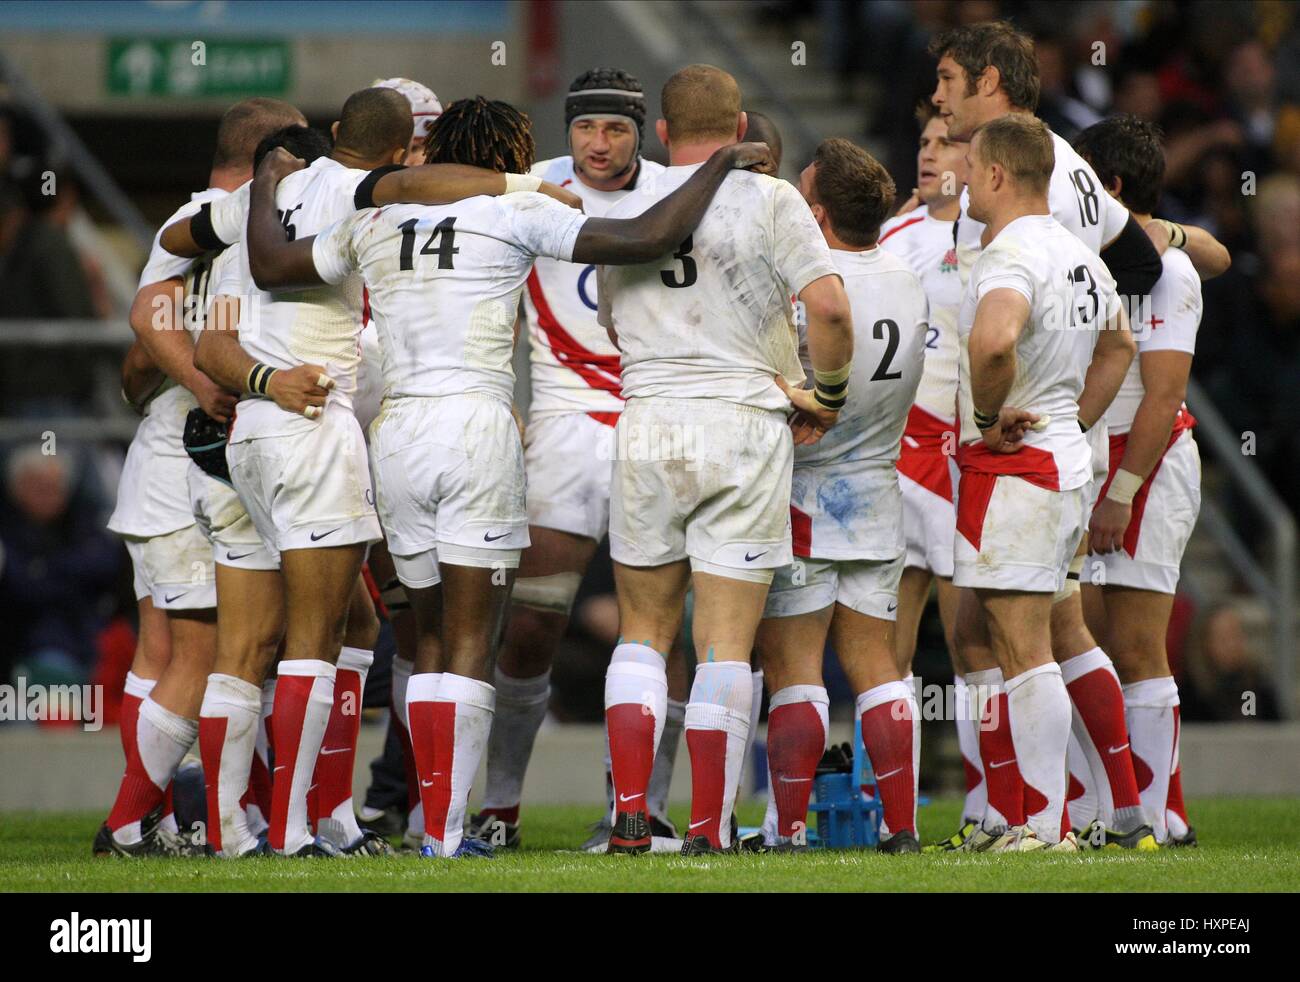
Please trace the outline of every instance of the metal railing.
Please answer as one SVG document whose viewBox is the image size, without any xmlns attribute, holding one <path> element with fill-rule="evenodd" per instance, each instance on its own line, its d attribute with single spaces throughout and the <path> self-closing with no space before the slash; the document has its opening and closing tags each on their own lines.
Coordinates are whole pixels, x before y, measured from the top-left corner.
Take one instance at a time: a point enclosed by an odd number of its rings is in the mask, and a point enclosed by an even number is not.
<svg viewBox="0 0 1300 982">
<path fill-rule="evenodd" d="M 1202 526 L 1214 539 L 1243 583 L 1270 609 L 1274 676 L 1282 700 L 1284 713 L 1290 717 L 1300 716 L 1300 700 L 1296 692 L 1296 638 L 1297 522 L 1252 458 L 1242 453 L 1242 438 L 1231 429 L 1195 378 L 1188 382 L 1187 402 L 1197 421 L 1196 438 L 1213 450 L 1217 462 L 1269 529 L 1268 549 L 1271 569 L 1266 570 L 1238 535 L 1229 518 L 1214 501 L 1203 497 L 1200 517 Z"/>
</svg>

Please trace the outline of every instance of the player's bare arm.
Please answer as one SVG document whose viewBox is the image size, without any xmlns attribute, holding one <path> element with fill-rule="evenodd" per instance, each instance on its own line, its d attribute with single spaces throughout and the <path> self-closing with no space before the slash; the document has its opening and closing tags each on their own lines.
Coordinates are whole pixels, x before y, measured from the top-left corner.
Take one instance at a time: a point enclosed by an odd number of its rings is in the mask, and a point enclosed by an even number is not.
<svg viewBox="0 0 1300 982">
<path fill-rule="evenodd" d="M 1127 314 L 1121 306 L 1099 335 L 1079 399 L 1079 419 L 1082 425 L 1089 428 L 1100 418 L 1119 391 L 1136 351 L 1136 344 L 1130 331 Z"/>
<path fill-rule="evenodd" d="M 726 146 L 719 149 L 676 191 L 637 217 L 623 220 L 590 218 L 582 226 L 574 247 L 572 261 L 579 264 L 592 263 L 620 265 L 648 262 L 664 255 L 679 243 L 699 224 L 715 192 L 731 169 L 770 168 L 773 161 L 767 144 L 746 143 Z"/>
<path fill-rule="evenodd" d="M 972 398 L 976 422 L 987 446 L 1000 452 L 1013 452 L 1018 449 L 1022 426 L 1001 412 L 1016 375 L 1016 345 L 1030 317 L 1030 303 L 1020 291 L 1007 288 L 993 289 L 979 302 L 969 340 L 969 349 Z"/>
<path fill-rule="evenodd" d="M 184 324 L 184 285 L 178 277 L 145 286 L 137 292 L 129 317 L 131 327 L 153 362 L 163 373 L 189 390 L 207 414 L 220 422 L 228 422 L 236 399 L 193 366 L 194 344 Z"/>
<path fill-rule="evenodd" d="M 1185 251 L 1202 281 L 1212 279 L 1226 272 L 1231 267 L 1231 257 L 1226 247 L 1206 230 L 1196 226 L 1184 225 L 1161 219 L 1147 221 L 1144 225 L 1144 230 L 1151 239 L 1158 253 L 1162 255 L 1171 246 Z"/>
<path fill-rule="evenodd" d="M 844 400 L 846 384 L 853 357 L 853 328 L 850 306 L 840 277 L 830 275 L 817 278 L 798 294 L 807 316 L 808 347 L 816 382 L 814 389 L 792 388 L 779 376 L 775 381 L 796 408 L 791 423 L 796 446 L 816 443 L 836 421 Z"/>
<path fill-rule="evenodd" d="M 250 391 L 249 382 L 258 364 L 239 344 L 237 328 L 240 302 L 237 297 L 219 296 L 211 303 L 204 329 L 195 347 L 194 364 L 197 369 L 223 386 L 234 391 Z M 308 407 L 323 407 L 332 384 L 321 365 L 304 364 L 287 370 L 275 370 L 266 381 L 265 394 L 284 410 L 297 414 L 306 414 Z M 322 379 L 328 380 L 328 385 L 320 385 Z"/>
<path fill-rule="evenodd" d="M 165 374 L 157 367 L 140 341 L 136 340 L 127 352 L 122 365 L 122 392 L 124 399 L 130 407 L 138 413 L 142 413 L 144 405 L 147 401 L 165 381 Z"/>
<path fill-rule="evenodd" d="M 1091 519 L 1089 530 L 1091 551 L 1101 553 L 1120 550 L 1131 516 L 1131 503 L 1132 485 L 1148 478 L 1169 444 L 1175 421 L 1184 401 L 1192 360 L 1191 353 L 1172 350 L 1161 350 L 1140 355 L 1139 366 L 1145 393 L 1135 415 L 1112 488 L 1121 483 L 1114 497 L 1109 494 L 1098 502 Z M 1120 472 L 1131 476 L 1121 478 Z"/>
</svg>

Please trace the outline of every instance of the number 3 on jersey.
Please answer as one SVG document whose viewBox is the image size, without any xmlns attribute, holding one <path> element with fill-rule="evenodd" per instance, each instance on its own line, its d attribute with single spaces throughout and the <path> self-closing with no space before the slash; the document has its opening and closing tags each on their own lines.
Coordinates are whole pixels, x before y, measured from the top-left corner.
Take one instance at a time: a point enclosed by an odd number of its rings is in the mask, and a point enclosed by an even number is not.
<svg viewBox="0 0 1300 982">
<path fill-rule="evenodd" d="M 688 235 L 676 251 L 672 255 L 673 260 L 681 264 L 680 277 L 676 268 L 661 271 L 661 279 L 668 288 L 684 288 L 692 286 L 697 280 L 698 274 L 696 263 L 690 255 L 693 247 L 692 236 Z"/>
<path fill-rule="evenodd" d="M 455 236 L 454 225 L 457 217 L 453 216 L 443 220 L 436 225 L 420 250 L 419 255 L 438 255 L 438 269 L 454 269 L 453 256 L 460 251 L 455 245 Z M 412 218 L 398 226 L 402 231 L 402 239 L 400 248 L 399 269 L 403 271 L 414 270 L 414 254 L 415 231 L 419 219 Z M 436 248 L 432 247 L 435 239 L 439 240 Z"/>
</svg>

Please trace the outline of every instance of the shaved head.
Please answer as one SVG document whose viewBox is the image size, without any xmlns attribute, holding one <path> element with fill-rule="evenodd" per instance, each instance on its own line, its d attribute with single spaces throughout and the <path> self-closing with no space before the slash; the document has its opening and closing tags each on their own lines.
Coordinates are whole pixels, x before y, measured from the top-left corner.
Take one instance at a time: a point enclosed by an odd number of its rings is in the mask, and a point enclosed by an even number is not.
<svg viewBox="0 0 1300 982">
<path fill-rule="evenodd" d="M 398 149 L 406 150 L 414 132 L 411 105 L 407 98 L 395 89 L 376 87 L 361 90 L 352 94 L 344 104 L 338 125 L 336 147 L 364 160 L 371 160 L 386 156 Z"/>
<path fill-rule="evenodd" d="M 662 90 L 661 103 L 670 141 L 681 144 L 736 137 L 741 109 L 741 93 L 735 79 L 725 71 L 709 65 L 697 64 L 682 69 L 669 78 Z"/>
<path fill-rule="evenodd" d="M 763 113 L 755 111 L 747 111 L 747 126 L 745 134 L 745 141 L 766 143 L 770 149 L 779 169 L 783 155 L 783 143 L 779 131 L 771 119 Z"/>
<path fill-rule="evenodd" d="M 281 100 L 260 97 L 243 100 L 230 107 L 223 115 L 218 127 L 216 152 L 213 161 L 213 169 L 236 169 L 251 168 L 255 149 L 265 137 L 287 126 L 306 125 L 306 120 L 297 108 Z"/>
</svg>

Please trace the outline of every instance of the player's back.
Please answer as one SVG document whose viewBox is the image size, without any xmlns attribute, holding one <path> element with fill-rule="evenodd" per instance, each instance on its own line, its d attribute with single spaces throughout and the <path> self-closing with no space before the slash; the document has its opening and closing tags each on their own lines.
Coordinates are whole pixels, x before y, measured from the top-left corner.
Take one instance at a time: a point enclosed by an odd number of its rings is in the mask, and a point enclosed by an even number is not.
<svg viewBox="0 0 1300 982">
<path fill-rule="evenodd" d="M 379 332 L 386 396 L 436 397 L 481 391 L 511 401 L 514 383 L 512 363 L 515 318 L 524 284 L 537 255 L 570 255 L 585 215 L 537 193 L 498 197 L 481 196 L 439 206 L 397 205 L 355 214 L 318 237 L 313 250 L 317 269 L 328 282 L 358 268 L 369 291 L 370 311 Z"/>
<path fill-rule="evenodd" d="M 962 339 L 961 442 L 980 441 L 980 431 L 974 426 L 970 384 L 969 337 L 979 302 L 993 289 L 1010 288 L 1022 294 L 1030 305 L 1029 318 L 1016 344 L 1016 374 L 1004 404 L 1050 417 L 1045 428 L 1026 432 L 1024 445 L 1046 449 L 1056 457 L 1062 489 L 1080 486 L 1090 477 L 1088 448 L 1077 422 L 1078 400 L 1099 333 L 1120 305 L 1113 280 L 1100 257 L 1050 215 L 1027 215 L 1010 222 L 987 247 L 973 267 L 959 325 Z"/>
<path fill-rule="evenodd" d="M 796 333 L 790 319 L 788 299 L 819 277 L 836 273 L 829 250 L 805 202 L 793 186 L 764 175 L 736 171 L 726 177 L 693 234 L 669 255 L 648 264 L 603 268 L 601 305 L 607 308 L 622 354 L 624 398 L 712 398 L 763 409 L 787 409 L 789 402 L 772 380 L 778 374 L 793 380 L 802 378 Z M 696 165 L 671 167 L 648 181 L 607 213 L 611 219 L 638 215 L 681 185 L 697 169 Z"/>
<path fill-rule="evenodd" d="M 350 408 L 360 359 L 358 338 L 362 323 L 362 283 L 356 276 L 337 285 L 293 291 L 258 292 L 247 314 L 241 312 L 240 344 L 256 359 L 279 369 L 303 363 L 323 364 L 337 383 L 330 400 Z M 354 192 L 367 172 L 347 167 L 323 156 L 304 169 L 287 176 L 276 189 L 276 207 L 289 238 L 294 240 L 317 234 L 340 219 L 355 213 Z M 253 413 L 284 416 L 280 422 L 301 430 L 307 421 L 278 409 L 268 400 L 255 401 L 248 408 L 240 407 L 241 418 Z M 243 262 L 248 264 L 248 251 L 245 247 Z"/>
<path fill-rule="evenodd" d="M 841 461 L 891 463 L 897 458 L 902 435 L 923 368 L 927 330 L 927 300 L 918 276 L 902 258 L 878 247 L 864 251 L 832 250 L 831 255 L 844 283 L 854 323 L 854 355 L 846 402 L 834 427 L 816 444 L 796 448 L 796 466 Z"/>
</svg>

